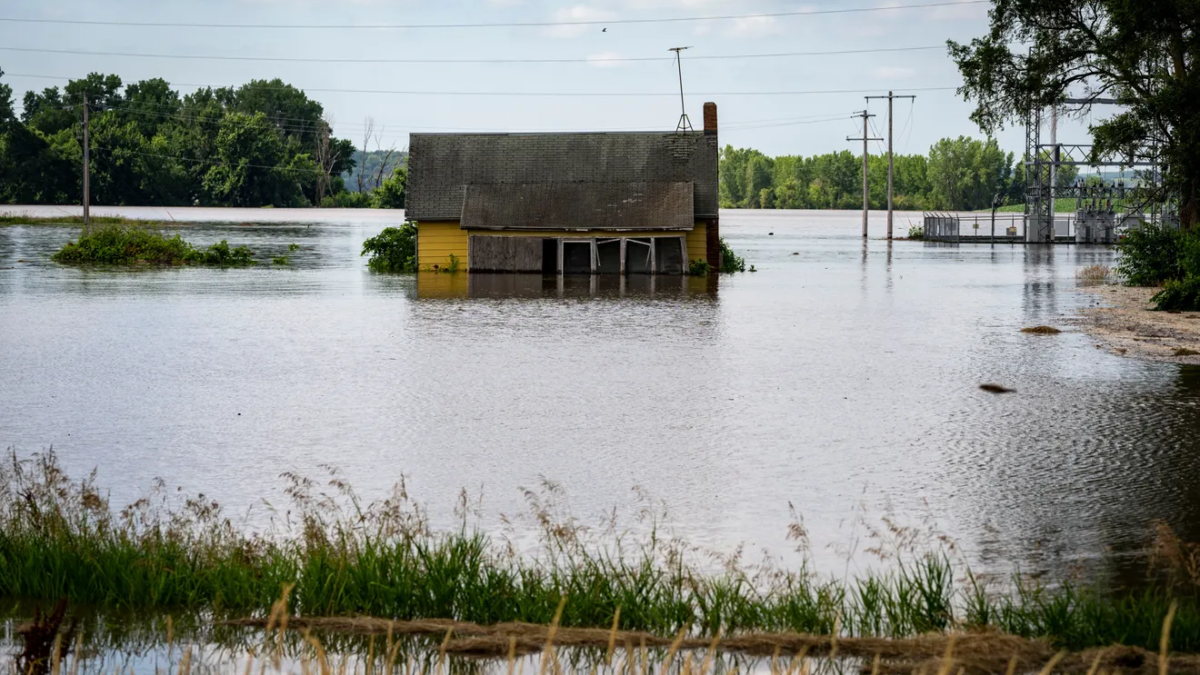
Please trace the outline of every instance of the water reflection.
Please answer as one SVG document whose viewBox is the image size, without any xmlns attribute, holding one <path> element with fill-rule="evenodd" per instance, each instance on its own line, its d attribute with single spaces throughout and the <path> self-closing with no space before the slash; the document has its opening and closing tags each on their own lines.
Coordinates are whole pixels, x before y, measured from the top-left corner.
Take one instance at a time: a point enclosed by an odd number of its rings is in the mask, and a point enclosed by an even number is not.
<svg viewBox="0 0 1200 675">
<path fill-rule="evenodd" d="M 626 275 L 551 275 L 529 274 L 463 273 L 452 274 L 432 272 L 424 272 L 417 275 L 417 296 L 422 299 L 497 298 L 529 299 L 594 297 L 601 298 L 678 298 L 692 296 L 716 297 L 719 281 L 718 274 L 710 278 L 685 276 L 636 274 Z"/>
<path fill-rule="evenodd" d="M 76 476 L 92 470 L 117 503 L 130 503 L 159 477 L 188 491 L 204 491 L 254 525 L 264 499 L 277 501 L 284 471 L 316 476 L 332 462 L 363 495 L 380 496 L 404 473 L 438 526 L 454 526 L 453 506 L 461 489 L 484 490 L 485 528 L 526 508 L 521 489 L 555 479 L 585 521 L 621 508 L 632 512 L 631 489 L 640 486 L 667 505 L 673 532 L 710 551 L 767 550 L 789 565 L 799 558 L 787 538 L 790 502 L 806 520 L 816 571 L 842 573 L 849 565 L 839 549 L 889 513 L 908 524 L 929 518 L 979 572 L 1031 571 L 1133 578 L 1126 554 L 1145 544 L 1153 519 L 1164 518 L 1189 539 L 1200 539 L 1195 480 L 1200 474 L 1200 391 L 1195 370 L 1118 358 L 1069 325 L 1070 316 L 1095 298 L 1075 291 L 1076 268 L 1112 262 L 1112 252 L 1100 248 L 863 242 L 857 213 L 724 213 L 722 235 L 760 271 L 707 280 L 678 277 L 557 277 L 459 274 L 381 275 L 367 272 L 360 245 L 384 225 L 375 214 L 330 213 L 337 224 L 192 225 L 184 236 L 200 245 L 225 238 L 266 254 L 301 244 L 287 269 L 75 269 L 48 262 L 49 254 L 77 232 L 72 228 L 0 227 L 0 444 L 30 453 L 53 445 Z M 1041 323 L 1069 328 L 1059 336 L 1026 336 L 1019 328 Z M 1018 394 L 998 398 L 977 390 L 984 381 L 1011 386 Z"/>
</svg>

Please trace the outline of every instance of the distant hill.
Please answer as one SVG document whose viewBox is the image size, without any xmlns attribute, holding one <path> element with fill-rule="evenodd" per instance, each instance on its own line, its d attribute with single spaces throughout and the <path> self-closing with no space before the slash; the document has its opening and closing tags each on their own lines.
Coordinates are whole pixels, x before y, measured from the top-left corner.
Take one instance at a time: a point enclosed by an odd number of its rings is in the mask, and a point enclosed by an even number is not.
<svg viewBox="0 0 1200 675">
<path fill-rule="evenodd" d="M 376 150 L 368 152 L 356 151 L 354 156 L 355 162 L 355 169 L 342 175 L 347 191 L 358 192 L 358 175 L 360 171 L 364 172 L 363 185 L 363 191 L 368 192 L 376 187 L 380 166 L 388 152 Z M 395 167 L 407 165 L 407 152 L 398 150 L 393 152 L 383 168 L 382 179 L 385 180 L 392 175 Z"/>
</svg>

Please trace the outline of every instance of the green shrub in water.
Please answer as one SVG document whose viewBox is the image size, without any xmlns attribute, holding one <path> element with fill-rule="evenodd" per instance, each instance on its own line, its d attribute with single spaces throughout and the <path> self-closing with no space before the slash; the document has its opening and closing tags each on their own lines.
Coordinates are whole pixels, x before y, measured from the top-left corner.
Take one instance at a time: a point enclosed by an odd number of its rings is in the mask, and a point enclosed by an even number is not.
<svg viewBox="0 0 1200 675">
<path fill-rule="evenodd" d="M 924 235 L 923 226 L 910 226 L 908 233 L 908 239 L 913 240 L 924 240 Z"/>
<path fill-rule="evenodd" d="M 701 259 L 697 259 L 689 262 L 688 275 L 700 277 L 707 275 L 711 268 L 711 265 L 706 261 Z"/>
<path fill-rule="evenodd" d="M 721 266 L 720 271 L 724 273 L 742 272 L 746 271 L 745 259 L 735 254 L 724 238 L 720 238 L 721 262 Z"/>
<path fill-rule="evenodd" d="M 244 246 L 232 247 L 224 239 L 217 243 L 212 245 L 208 249 L 202 250 L 192 248 L 184 261 L 190 263 L 217 266 L 246 266 L 255 264 L 250 249 Z"/>
<path fill-rule="evenodd" d="M 141 227 L 122 225 L 107 225 L 82 234 L 76 242 L 69 242 L 51 257 L 54 261 L 67 264 L 127 264 L 144 263 L 168 265 L 173 264 L 194 264 L 224 266 L 242 266 L 254 264 L 251 251 L 245 246 L 231 247 L 225 239 L 203 250 L 197 249 L 177 234 L 169 237 L 158 231 Z"/>
<path fill-rule="evenodd" d="M 371 271 L 389 273 L 408 273 L 416 271 L 416 250 L 417 228 L 411 223 L 406 222 L 399 227 L 385 228 L 379 235 L 367 239 L 363 244 L 361 256 L 370 255 L 368 266 Z"/>
</svg>

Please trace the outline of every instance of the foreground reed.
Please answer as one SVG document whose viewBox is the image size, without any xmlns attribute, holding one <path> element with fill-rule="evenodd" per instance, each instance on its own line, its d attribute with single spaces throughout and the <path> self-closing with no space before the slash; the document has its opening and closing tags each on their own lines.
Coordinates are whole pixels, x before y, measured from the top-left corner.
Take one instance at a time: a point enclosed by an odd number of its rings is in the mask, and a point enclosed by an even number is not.
<svg viewBox="0 0 1200 675">
<path fill-rule="evenodd" d="M 326 487 L 300 476 L 286 476 L 296 536 L 249 535 L 234 527 L 217 505 L 199 496 L 174 507 L 159 492 L 115 512 L 90 477 L 75 482 L 63 472 L 52 452 L 21 460 L 13 453 L 0 470 L 0 597 L 71 601 L 101 606 L 200 612 L 227 617 L 269 615 L 284 587 L 290 610 L 301 617 L 371 616 L 394 620 L 443 619 L 486 625 L 521 622 L 577 628 L 621 628 L 667 637 L 683 634 L 696 638 L 764 632 L 898 638 L 966 630 L 1044 639 L 1054 646 L 1073 649 L 1121 644 L 1156 650 L 1169 609 L 1176 603 L 1171 639 L 1177 650 L 1200 653 L 1200 605 L 1196 593 L 1200 554 L 1161 531 L 1158 558 L 1172 561 L 1173 576 L 1162 576 L 1138 593 L 1115 593 L 1069 584 L 1043 586 L 1016 579 L 1010 591 L 992 593 L 940 552 L 903 558 L 888 572 L 845 580 L 819 578 L 805 570 L 746 569 L 731 563 L 719 574 L 705 574 L 689 562 L 689 548 L 653 533 L 636 542 L 618 534 L 599 541 L 569 518 L 554 518 L 554 510 L 532 498 L 543 531 L 540 551 L 519 556 L 488 535 L 464 526 L 451 532 L 433 532 L 423 511 L 407 496 L 402 482 L 386 500 L 365 504 L 335 475 Z"/>
<path fill-rule="evenodd" d="M 288 618 L 287 589 L 253 636 L 240 645 L 213 651 L 213 645 L 177 638 L 168 617 L 165 638 L 157 641 L 154 673 L 231 672 L 340 674 L 483 675 L 505 669 L 508 675 L 582 673 L 593 675 L 702 675 L 769 671 L 773 675 L 808 675 L 812 673 L 844 673 L 854 669 L 873 675 L 978 675 L 1027 673 L 1077 675 L 1124 673 L 1193 675 L 1200 672 L 1200 656 L 1172 652 L 1173 605 L 1164 620 L 1157 651 L 1120 645 L 1075 652 L 1055 649 L 1046 642 L 996 634 L 954 632 L 899 639 L 863 638 L 790 634 L 755 634 L 707 639 L 686 638 L 683 631 L 670 640 L 618 629 L 617 619 L 609 630 L 562 628 L 559 623 L 565 602 L 561 602 L 551 625 L 510 624 L 484 628 L 441 622 L 441 638 L 415 644 L 404 622 L 383 621 L 369 637 L 349 644 L 335 632 L 315 632 L 311 623 Z M 68 631 L 37 649 L 18 654 L 13 672 L 25 675 L 58 675 L 63 672 L 123 675 L 124 667 L 106 667 L 111 660 L 119 664 L 127 660 L 117 652 L 91 647 Z M 457 630 L 482 631 L 462 639 Z"/>
</svg>

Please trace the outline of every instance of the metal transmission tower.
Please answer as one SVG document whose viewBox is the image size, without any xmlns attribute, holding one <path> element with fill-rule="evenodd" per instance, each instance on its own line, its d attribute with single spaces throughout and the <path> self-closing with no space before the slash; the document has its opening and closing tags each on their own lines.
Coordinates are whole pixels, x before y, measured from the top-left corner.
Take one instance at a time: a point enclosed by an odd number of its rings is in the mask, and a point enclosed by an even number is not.
<svg viewBox="0 0 1200 675">
<path fill-rule="evenodd" d="M 1149 156 L 1142 158 L 1133 155 L 1125 157 L 1105 156 L 1092 158 L 1092 144 L 1059 143 L 1056 132 L 1057 110 L 1051 110 L 1051 142 L 1047 144 L 1040 142 L 1044 109 L 1036 109 L 1029 112 L 1026 121 L 1026 145 L 1024 165 L 1026 183 L 1025 204 L 1026 243 L 1054 243 L 1056 239 L 1055 224 L 1056 200 L 1060 197 L 1075 197 L 1078 202 L 1088 199 L 1092 188 L 1080 184 L 1060 187 L 1056 183 L 1060 167 L 1112 167 L 1117 168 L 1148 167 L 1142 174 L 1142 186 L 1132 192 L 1135 197 L 1122 207 L 1127 215 L 1140 214 L 1147 205 L 1151 208 L 1150 219 L 1154 220 L 1156 211 L 1161 200 L 1157 198 L 1161 180 L 1157 147 L 1152 148 Z M 1121 105 L 1115 98 L 1084 97 L 1062 99 L 1061 106 Z M 1123 196 L 1124 186 L 1123 182 L 1117 187 Z"/>
<path fill-rule="evenodd" d="M 670 48 L 669 51 L 675 52 L 679 79 L 681 106 L 681 116 L 677 125 L 676 132 L 693 131 L 694 130 L 686 112 L 686 107 L 684 99 L 684 91 L 682 75 L 681 56 L 681 52 L 691 48 L 690 46 Z"/>
<path fill-rule="evenodd" d="M 867 110 L 863 110 L 855 117 L 861 117 L 863 122 L 863 132 L 862 139 L 847 137 L 847 141 L 862 141 L 863 145 L 863 181 L 862 188 L 863 192 L 862 213 L 862 236 L 865 240 L 868 235 L 868 212 L 869 208 L 868 165 L 868 141 L 880 141 L 884 139 L 868 137 L 868 125 L 869 119 L 875 116 L 869 114 Z"/>
<path fill-rule="evenodd" d="M 888 204 L 887 227 L 887 239 L 891 240 L 893 236 L 893 194 L 894 172 L 893 143 L 894 132 L 893 117 L 893 99 L 902 98 L 915 99 L 915 95 L 895 95 L 891 91 L 885 96 L 869 96 L 865 97 L 868 101 L 872 99 L 888 99 L 888 132 L 887 136 L 888 146 L 888 179 L 887 200 Z"/>
</svg>

